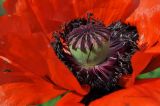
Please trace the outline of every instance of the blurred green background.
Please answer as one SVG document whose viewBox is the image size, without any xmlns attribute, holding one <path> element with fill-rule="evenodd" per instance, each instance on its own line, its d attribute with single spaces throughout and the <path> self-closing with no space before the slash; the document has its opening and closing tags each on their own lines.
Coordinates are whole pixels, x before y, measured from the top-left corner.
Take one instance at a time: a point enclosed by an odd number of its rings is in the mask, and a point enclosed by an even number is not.
<svg viewBox="0 0 160 106">
<path fill-rule="evenodd" d="M 160 76 L 160 68 L 157 68 L 157 69 L 151 72 L 150 72 L 143 74 L 140 75 L 136 78 L 139 79 L 152 78 L 159 78 Z M 54 98 L 43 104 L 37 105 L 40 106 L 54 106 L 59 99 L 62 97 L 60 96 L 56 97 L 58 98 Z M 3 7 L 3 5 L 2 5 L 5 0 L 0 0 L 0 16 L 4 15 L 5 13 L 5 9 Z"/>
<path fill-rule="evenodd" d="M 5 14 L 5 11 L 2 5 L 5 0 L 0 0 L 0 16 L 1 16 Z"/>
</svg>

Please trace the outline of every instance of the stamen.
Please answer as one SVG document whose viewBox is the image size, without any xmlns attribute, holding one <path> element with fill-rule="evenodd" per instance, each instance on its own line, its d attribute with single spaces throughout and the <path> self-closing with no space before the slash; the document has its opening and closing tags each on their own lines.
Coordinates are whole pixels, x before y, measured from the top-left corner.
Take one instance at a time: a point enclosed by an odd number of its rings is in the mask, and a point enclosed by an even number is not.
<svg viewBox="0 0 160 106">
<path fill-rule="evenodd" d="M 56 40 L 53 43 L 52 41 L 53 47 L 57 55 L 68 67 L 72 72 L 81 84 L 87 84 L 91 86 L 91 91 L 98 90 L 97 92 L 105 91 L 105 93 L 113 92 L 115 90 L 119 89 L 120 84 L 118 83 L 120 78 L 123 75 L 131 74 L 132 72 L 132 68 L 131 63 L 130 61 L 132 56 L 138 49 L 137 44 L 138 36 L 136 28 L 132 26 L 123 23 L 119 21 L 114 23 L 113 23 L 107 27 L 101 22 L 96 20 L 92 18 L 92 14 L 91 14 L 86 18 L 82 18 L 73 20 L 66 24 L 65 25 L 63 29 L 55 37 Z M 87 97 L 91 97 L 89 95 L 94 93 L 89 93 L 85 98 L 85 102 Z"/>
</svg>

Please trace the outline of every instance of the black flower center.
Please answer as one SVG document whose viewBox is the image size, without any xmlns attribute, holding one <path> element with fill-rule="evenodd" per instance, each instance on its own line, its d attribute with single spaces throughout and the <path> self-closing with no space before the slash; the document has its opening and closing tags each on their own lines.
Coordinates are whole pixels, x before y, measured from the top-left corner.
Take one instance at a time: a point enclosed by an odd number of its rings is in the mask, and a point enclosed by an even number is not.
<svg viewBox="0 0 160 106">
<path fill-rule="evenodd" d="M 92 18 L 81 18 L 79 19 L 75 19 L 64 25 L 62 31 L 60 31 L 56 33 L 54 33 L 54 36 L 56 40 L 52 43 L 55 51 L 57 55 L 68 67 L 72 72 L 81 84 L 87 84 L 91 86 L 91 91 L 89 94 L 93 95 L 103 95 L 106 93 L 119 89 L 119 80 L 122 75 L 132 74 L 132 68 L 130 60 L 132 55 L 133 55 L 138 48 L 137 49 L 137 44 L 136 42 L 138 39 L 137 31 L 135 27 L 125 24 L 119 21 L 114 23 L 109 26 L 106 27 L 103 23 Z M 89 101 L 87 98 L 87 102 L 92 100 L 93 99 L 97 98 L 97 96 L 94 98 L 87 95 L 86 98 L 89 97 L 90 99 Z M 99 94 L 95 94 L 95 92 L 95 91 L 100 93 Z M 82 101 L 86 103 L 86 99 Z M 93 94 L 92 92 L 93 90 L 94 92 Z"/>
</svg>

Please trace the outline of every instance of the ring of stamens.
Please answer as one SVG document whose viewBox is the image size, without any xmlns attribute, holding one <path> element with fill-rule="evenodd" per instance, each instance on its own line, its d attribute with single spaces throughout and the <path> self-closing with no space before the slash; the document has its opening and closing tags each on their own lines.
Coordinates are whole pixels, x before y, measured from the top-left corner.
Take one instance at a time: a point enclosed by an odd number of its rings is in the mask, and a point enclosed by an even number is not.
<svg viewBox="0 0 160 106">
<path fill-rule="evenodd" d="M 115 89 L 119 88 L 119 80 L 122 76 L 123 75 L 131 74 L 132 72 L 132 68 L 130 60 L 131 60 L 131 56 L 138 50 L 137 44 L 138 36 L 136 28 L 132 26 L 123 23 L 119 21 L 112 24 L 106 27 L 103 23 L 92 18 L 87 19 L 85 18 L 79 18 L 81 19 L 76 19 L 71 21 L 64 26 L 62 30 L 55 34 L 54 32 L 54 36 L 55 40 L 52 44 L 55 51 L 57 55 L 68 67 L 72 72 L 81 84 L 87 84 L 91 86 L 91 89 L 95 89 L 102 90 L 109 92 L 114 90 Z"/>
</svg>

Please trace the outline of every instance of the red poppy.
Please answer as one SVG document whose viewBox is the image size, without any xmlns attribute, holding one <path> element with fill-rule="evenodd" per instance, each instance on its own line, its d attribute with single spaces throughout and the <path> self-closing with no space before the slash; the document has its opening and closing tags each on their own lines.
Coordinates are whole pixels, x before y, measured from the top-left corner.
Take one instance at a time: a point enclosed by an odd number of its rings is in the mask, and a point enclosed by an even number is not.
<svg viewBox="0 0 160 106">
<path fill-rule="evenodd" d="M 110 0 L 98 0 L 100 1 L 92 0 L 38 0 L 7 0 L 4 4 L 5 8 L 7 11 L 7 15 L 0 17 L 0 64 L 0 84 L 1 82 L 0 91 L 0 105 L 19 106 L 26 106 L 39 104 L 64 93 L 70 91 L 56 104 L 59 106 L 78 106 L 85 105 L 81 103 L 82 98 L 90 91 L 89 86 L 80 85 L 78 81 L 69 69 L 60 61 L 50 45 L 51 37 L 51 33 L 59 29 L 59 26 L 66 22 L 78 17 L 84 16 L 88 12 L 92 12 L 95 17 L 103 21 L 107 25 L 118 20 L 120 20 L 131 25 L 136 26 L 139 36 L 138 47 L 141 49 L 133 55 L 131 60 L 133 71 L 132 75 L 125 76 L 120 79 L 120 83 L 126 88 L 111 93 L 93 101 L 88 105 L 93 106 L 130 106 L 138 105 L 141 106 L 158 106 L 160 103 L 159 95 L 160 95 L 159 87 L 160 79 L 136 80 L 136 76 L 143 72 L 150 71 L 160 66 L 160 46 L 159 42 L 160 38 L 160 30 L 159 32 L 160 22 L 159 18 L 160 16 L 160 0 Z"/>
</svg>

